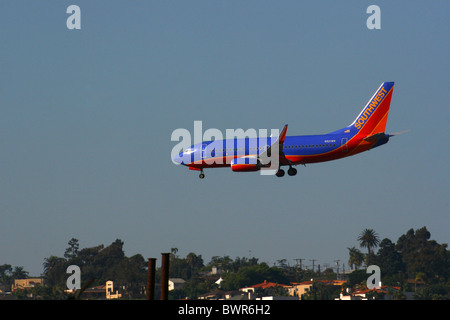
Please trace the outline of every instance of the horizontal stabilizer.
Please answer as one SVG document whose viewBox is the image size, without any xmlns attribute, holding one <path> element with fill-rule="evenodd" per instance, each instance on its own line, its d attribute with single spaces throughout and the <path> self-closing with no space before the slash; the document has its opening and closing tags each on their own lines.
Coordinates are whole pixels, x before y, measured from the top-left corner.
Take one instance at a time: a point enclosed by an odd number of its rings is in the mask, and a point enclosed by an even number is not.
<svg viewBox="0 0 450 320">
<path fill-rule="evenodd" d="M 378 140 L 386 137 L 385 133 L 378 133 L 371 135 L 364 138 L 365 141 L 369 142 L 373 142 L 378 141 Z"/>
<path fill-rule="evenodd" d="M 391 134 L 389 134 L 389 137 L 394 136 L 400 135 L 401 134 L 406 133 L 412 130 L 406 130 L 404 131 Z"/>
</svg>

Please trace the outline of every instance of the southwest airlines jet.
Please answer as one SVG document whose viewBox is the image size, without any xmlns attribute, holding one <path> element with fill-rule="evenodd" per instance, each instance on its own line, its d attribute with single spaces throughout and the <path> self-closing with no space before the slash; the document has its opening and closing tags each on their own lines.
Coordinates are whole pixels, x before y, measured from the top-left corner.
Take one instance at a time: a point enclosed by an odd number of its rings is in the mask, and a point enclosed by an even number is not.
<svg viewBox="0 0 450 320">
<path fill-rule="evenodd" d="M 205 178 L 203 168 L 231 167 L 233 172 L 249 172 L 262 170 L 269 167 L 272 162 L 278 164 L 273 172 L 279 177 L 284 176 L 285 172 L 281 167 L 288 166 L 287 174 L 291 176 L 296 175 L 297 171 L 293 166 L 336 160 L 357 154 L 380 146 L 387 143 L 393 134 L 386 134 L 385 129 L 395 82 L 383 82 L 367 104 L 352 123 L 348 126 L 339 130 L 322 135 L 309 135 L 287 136 L 287 125 L 285 125 L 278 137 L 215 140 L 194 144 L 173 158 L 174 163 L 181 164 L 192 170 L 200 171 L 199 178 Z M 273 161 L 278 154 L 277 161 Z M 268 162 L 269 157 L 272 161 Z"/>
</svg>

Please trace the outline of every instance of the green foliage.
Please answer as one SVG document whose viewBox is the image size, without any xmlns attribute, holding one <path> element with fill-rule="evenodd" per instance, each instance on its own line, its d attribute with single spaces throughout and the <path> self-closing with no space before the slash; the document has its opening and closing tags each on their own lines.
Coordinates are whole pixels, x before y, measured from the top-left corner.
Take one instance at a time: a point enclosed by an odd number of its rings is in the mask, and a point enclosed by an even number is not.
<svg viewBox="0 0 450 320">
<path fill-rule="evenodd" d="M 428 282 L 434 283 L 443 279 L 448 280 L 450 273 L 450 255 L 447 249 L 447 244 L 438 244 L 435 240 L 430 240 L 430 232 L 424 227 L 415 231 L 411 229 L 404 235 L 399 238 L 397 242 L 396 249 L 402 256 L 402 260 L 406 267 L 406 272 L 408 276 L 412 278 L 418 273 L 423 273 Z"/>
<path fill-rule="evenodd" d="M 395 245 L 390 239 L 384 239 L 380 242 L 376 233 L 371 229 L 365 229 L 358 238 L 360 242 L 361 247 L 368 247 L 368 252 L 365 257 L 366 265 L 374 264 L 380 267 L 383 282 L 398 286 L 403 284 L 407 278 L 414 280 L 419 273 L 423 281 L 429 284 L 440 282 L 445 283 L 449 282 L 450 268 L 450 255 L 447 249 L 447 244 L 439 244 L 435 241 L 430 239 L 431 233 L 424 227 L 415 231 L 411 229 L 405 234 L 400 237 Z M 349 264 L 357 266 L 361 258 L 357 249 L 354 247 L 349 249 Z M 379 245 L 379 249 L 377 253 L 372 250 Z"/>
<path fill-rule="evenodd" d="M 228 256 L 218 257 L 220 256 L 213 256 L 208 266 L 209 271 L 212 267 L 216 267 L 224 272 L 237 272 L 240 268 L 249 266 L 253 266 L 258 264 L 258 258 L 251 258 L 249 259 L 245 257 L 239 258 L 241 257 L 236 257 L 234 261 Z"/>
<path fill-rule="evenodd" d="M 285 275 L 281 269 L 276 267 L 270 267 L 265 263 L 261 263 L 256 265 L 243 267 L 239 269 L 236 273 L 230 273 L 226 274 L 224 280 L 221 284 L 224 290 L 236 290 L 243 287 L 250 286 L 255 284 L 264 282 L 266 280 L 269 282 L 273 282 L 281 284 L 289 284 L 289 279 Z"/>
<path fill-rule="evenodd" d="M 374 257 L 372 249 L 378 246 L 379 242 L 379 238 L 377 233 L 372 229 L 364 229 L 363 231 L 358 238 L 359 243 L 360 241 L 360 246 L 368 249 L 368 253 L 366 256 L 366 265 L 370 265 L 373 263 Z"/>
<path fill-rule="evenodd" d="M 59 295 L 59 292 L 63 291 L 66 286 L 66 282 L 68 275 L 66 272 L 68 266 L 73 265 L 79 266 L 81 271 L 81 278 L 82 282 L 91 281 L 93 286 L 98 285 L 103 285 L 109 280 L 113 280 L 116 287 L 126 288 L 126 292 L 121 293 L 129 298 L 141 296 L 143 294 L 146 282 L 147 273 L 146 268 L 146 262 L 140 254 L 127 258 L 123 251 L 123 242 L 118 239 L 110 245 L 106 247 L 102 245 L 94 247 L 78 250 L 78 240 L 72 238 L 69 242 L 69 247 L 64 254 L 65 258 L 53 256 L 45 259 L 44 266 L 44 274 L 47 286 L 52 287 L 55 295 Z"/>
<path fill-rule="evenodd" d="M 416 299 L 448 299 L 450 295 L 450 285 L 449 281 L 450 269 L 450 254 L 447 248 L 447 244 L 438 244 L 435 240 L 430 240 L 431 234 L 425 227 L 415 230 L 409 229 L 404 235 L 400 236 L 396 244 L 388 239 L 383 239 L 380 243 L 376 233 L 371 229 L 365 229 L 358 238 L 360 242 L 361 247 L 368 247 L 368 252 L 365 257 L 366 265 L 374 264 L 380 267 L 382 281 L 384 285 L 396 286 L 405 289 L 411 290 L 411 287 L 407 285 L 407 279 L 420 280 L 425 287 L 420 286 L 419 289 L 413 288 L 416 292 Z M 348 286 L 362 285 L 367 278 L 365 270 L 354 272 L 349 276 Z M 353 265 L 357 266 L 360 258 L 357 248 L 349 248 L 349 265 Z M 379 245 L 379 249 L 377 253 L 372 250 Z"/>
<path fill-rule="evenodd" d="M 189 253 L 186 258 L 180 258 L 175 254 L 173 249 L 170 259 L 169 268 L 169 273 L 172 278 L 181 278 L 187 280 L 198 275 L 199 271 L 204 267 L 203 260 L 201 256 L 194 253 Z"/>
<path fill-rule="evenodd" d="M 355 247 L 351 247 L 353 248 L 348 248 L 349 252 L 349 257 L 348 264 L 352 269 L 354 268 L 358 269 L 362 264 L 364 260 L 364 256 L 360 250 Z"/>
<path fill-rule="evenodd" d="M 12 266 L 8 264 L 3 264 L 5 265 L 0 265 L 0 283 L 4 285 L 2 286 L 8 287 L 10 288 L 14 281 L 13 270 Z"/>
<path fill-rule="evenodd" d="M 366 283 L 368 276 L 365 269 L 360 269 L 362 270 L 356 270 L 351 273 L 348 275 L 347 284 L 348 287 L 355 287 Z"/>
<path fill-rule="evenodd" d="M 340 295 L 341 287 L 332 285 L 317 281 L 314 281 L 313 284 L 308 292 L 302 295 L 302 300 L 333 300 Z"/>
<path fill-rule="evenodd" d="M 396 250 L 395 245 L 391 240 L 387 239 L 383 239 L 380 244 L 380 248 L 375 258 L 374 264 L 378 265 L 383 272 L 384 277 L 388 277 L 400 272 L 405 272 L 405 266 L 402 260 L 402 255 Z"/>
<path fill-rule="evenodd" d="M 435 284 L 419 289 L 416 293 L 415 298 L 418 300 L 449 300 L 450 298 L 450 285 L 448 284 Z"/>
</svg>

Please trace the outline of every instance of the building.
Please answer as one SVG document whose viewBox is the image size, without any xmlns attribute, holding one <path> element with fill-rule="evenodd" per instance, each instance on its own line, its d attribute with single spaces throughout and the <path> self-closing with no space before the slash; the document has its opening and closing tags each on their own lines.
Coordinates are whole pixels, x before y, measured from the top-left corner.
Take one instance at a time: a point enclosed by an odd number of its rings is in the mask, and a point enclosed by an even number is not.
<svg viewBox="0 0 450 320">
<path fill-rule="evenodd" d="M 113 281 L 107 281 L 104 285 L 88 288 L 87 289 L 83 291 L 82 296 L 83 298 L 92 299 L 109 299 L 107 300 L 114 299 L 118 299 L 122 297 L 123 296 L 116 291 L 114 294 L 113 285 Z"/>
<path fill-rule="evenodd" d="M 251 286 L 238 289 L 243 292 L 251 292 L 255 293 L 255 290 L 260 289 L 264 290 L 270 288 L 289 288 L 289 286 L 288 285 L 280 284 L 272 282 L 267 282 L 266 280 L 262 283 Z"/>
<path fill-rule="evenodd" d="M 168 282 L 168 289 L 169 291 L 182 289 L 186 281 L 184 279 L 180 278 L 170 278 Z"/>
<path fill-rule="evenodd" d="M 329 285 L 341 286 L 347 281 L 343 280 L 312 280 L 310 281 L 306 281 L 299 283 L 292 283 L 290 287 L 288 287 L 289 295 L 292 296 L 297 296 L 300 300 L 302 296 L 302 295 L 308 293 L 311 289 L 312 286 L 314 282 L 318 282 Z"/>
<path fill-rule="evenodd" d="M 230 299 L 233 295 L 237 293 L 238 292 L 232 292 L 234 293 L 224 291 L 219 289 L 215 289 L 215 290 L 209 292 L 198 296 L 197 299 L 202 300 L 225 300 Z"/>
<path fill-rule="evenodd" d="M 12 292 L 14 292 L 19 289 L 23 290 L 30 289 L 34 288 L 36 285 L 41 285 L 41 287 L 44 283 L 44 282 L 43 278 L 29 278 L 27 279 L 15 279 L 11 289 Z"/>
<path fill-rule="evenodd" d="M 118 291 L 117 289 L 115 293 L 113 293 L 113 281 L 107 281 L 106 284 L 106 299 L 117 299 L 122 297 L 122 295 L 118 293 Z"/>
<path fill-rule="evenodd" d="M 241 299 L 252 300 L 271 299 L 269 300 L 291 299 L 283 294 L 287 293 L 290 286 L 273 282 L 269 282 L 265 280 L 264 282 L 247 287 L 241 288 L 240 287 L 239 291 L 247 294 L 241 294 L 240 297 Z M 282 289 L 279 292 L 278 289 Z"/>
<path fill-rule="evenodd" d="M 280 296 L 266 295 L 268 296 L 257 297 L 257 294 L 261 295 L 263 290 L 275 288 L 275 289 L 280 288 L 283 290 L 289 288 L 289 286 L 272 282 L 265 281 L 261 283 L 250 286 L 241 288 L 237 291 L 225 291 L 218 289 L 212 291 L 198 296 L 198 299 L 203 300 L 298 300 L 297 297 Z"/>
<path fill-rule="evenodd" d="M 375 299 L 380 300 L 393 300 L 395 295 L 397 295 L 401 292 L 401 288 L 399 287 L 379 286 L 381 287 L 376 287 L 372 289 L 358 290 L 353 292 L 348 289 L 347 294 L 341 292 L 340 297 L 334 300 L 371 300 Z"/>
<path fill-rule="evenodd" d="M 105 299 L 106 297 L 106 285 L 101 285 L 99 286 L 87 288 L 83 291 L 81 296 L 83 300 L 84 299 Z M 73 289 L 72 292 L 74 293 L 77 291 Z"/>
</svg>

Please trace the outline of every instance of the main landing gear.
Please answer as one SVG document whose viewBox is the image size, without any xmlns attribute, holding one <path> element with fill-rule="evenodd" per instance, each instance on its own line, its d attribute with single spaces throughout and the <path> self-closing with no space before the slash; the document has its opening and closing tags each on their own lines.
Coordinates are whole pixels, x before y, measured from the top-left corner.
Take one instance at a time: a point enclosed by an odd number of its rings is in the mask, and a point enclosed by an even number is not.
<svg viewBox="0 0 450 320">
<path fill-rule="evenodd" d="M 293 176 L 295 176 L 297 173 L 297 169 L 292 167 L 291 166 L 288 170 L 288 175 Z"/>
<path fill-rule="evenodd" d="M 200 175 L 199 173 L 199 178 L 202 179 L 206 176 L 205 175 L 202 169 Z"/>
<path fill-rule="evenodd" d="M 297 173 L 297 169 L 296 169 L 291 166 L 290 167 L 287 172 L 289 176 L 295 176 Z M 278 177 L 283 177 L 285 175 L 285 171 L 284 170 L 280 168 L 277 172 L 276 175 Z"/>
</svg>

